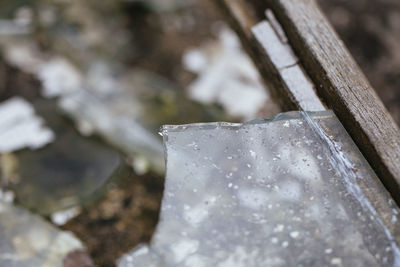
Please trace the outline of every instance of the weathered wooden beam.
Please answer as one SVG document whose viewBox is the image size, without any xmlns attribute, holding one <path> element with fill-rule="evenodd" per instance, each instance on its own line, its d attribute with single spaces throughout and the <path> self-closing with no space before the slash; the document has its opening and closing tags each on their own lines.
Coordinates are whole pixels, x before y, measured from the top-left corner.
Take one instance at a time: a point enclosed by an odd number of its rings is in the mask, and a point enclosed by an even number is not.
<svg viewBox="0 0 400 267">
<path fill-rule="evenodd" d="M 316 86 L 316 90 L 320 98 L 327 106 L 334 111 L 368 161 L 399 205 L 400 201 L 400 134 L 399 129 L 379 98 L 356 63 L 319 8 L 314 0 L 253 0 L 249 1 L 235 0 L 218 0 L 219 3 L 234 22 L 234 27 L 238 32 L 258 67 L 262 75 L 273 92 L 273 96 L 277 97 L 284 108 L 294 106 L 299 108 L 299 102 L 285 85 L 284 79 L 251 31 L 252 27 L 264 19 L 263 12 L 268 8 L 272 9 L 287 36 L 289 42 L 304 69 Z"/>
<path fill-rule="evenodd" d="M 314 85 L 303 69 L 287 40 L 285 33 L 276 20 L 271 10 L 268 9 L 266 13 L 267 19 L 253 26 L 251 30 L 257 43 L 266 55 L 271 61 L 274 67 L 274 71 L 277 71 L 282 81 L 282 86 L 290 97 L 301 110 L 312 111 L 318 111 L 325 110 L 326 108 L 316 94 Z"/>
<path fill-rule="evenodd" d="M 288 110 L 299 109 L 311 111 L 323 110 L 326 109 L 321 101 L 317 96 L 314 89 L 314 85 L 307 75 L 304 71 L 292 49 L 288 43 L 284 32 L 271 12 L 258 12 L 248 1 L 240 0 L 221 0 L 217 1 L 231 20 L 232 24 L 241 38 L 242 42 L 250 55 L 251 55 L 272 95 L 279 104 L 283 110 Z"/>
</svg>

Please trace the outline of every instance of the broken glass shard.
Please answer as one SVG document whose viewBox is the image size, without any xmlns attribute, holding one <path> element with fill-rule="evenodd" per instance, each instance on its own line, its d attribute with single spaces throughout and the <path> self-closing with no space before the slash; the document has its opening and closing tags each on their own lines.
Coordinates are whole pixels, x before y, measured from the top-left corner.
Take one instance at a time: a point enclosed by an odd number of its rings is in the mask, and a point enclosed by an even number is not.
<svg viewBox="0 0 400 267">
<path fill-rule="evenodd" d="M 60 99 L 60 107 L 65 113 L 76 121 L 81 132 L 88 134 L 96 132 L 113 145 L 135 160 L 134 167 L 140 173 L 146 170 L 146 164 L 154 171 L 160 173 L 164 172 L 164 161 L 162 141 L 158 135 L 159 125 L 168 122 L 201 119 L 207 120 L 211 117 L 216 118 L 210 112 L 205 110 L 203 106 L 198 105 L 180 96 L 177 86 L 165 78 L 154 73 L 138 69 L 129 71 L 115 78 L 114 71 L 109 65 L 102 63 L 97 63 L 92 65 L 86 78 L 85 88 L 64 96 Z"/>
<path fill-rule="evenodd" d="M 139 122 L 146 106 L 139 102 L 138 95 L 143 87 L 138 84 L 134 84 L 135 88 L 131 88 L 132 84 L 128 85 L 112 76 L 112 70 L 106 64 L 94 64 L 90 70 L 85 85 L 88 89 L 79 90 L 74 93 L 66 95 L 60 100 L 60 105 L 64 112 L 78 122 L 78 126 L 81 132 L 89 134 L 96 131 L 110 143 L 132 158 L 140 156 L 147 160 L 152 169 L 158 172 L 162 173 L 164 169 L 163 152 L 162 143 L 155 131 L 151 131 L 144 123 Z M 145 89 L 151 89 L 148 84 Z"/>
<path fill-rule="evenodd" d="M 53 141 L 55 137 L 53 132 L 49 128 L 45 127 L 43 119 L 36 115 L 33 106 L 28 102 L 22 98 L 18 97 L 14 97 L 5 101 L 0 104 L 0 154 L 7 153 L 27 147 L 33 149 L 40 148 Z"/>
<path fill-rule="evenodd" d="M 158 266 L 377 266 L 399 266 L 400 262 L 398 209 L 338 120 L 331 111 L 313 113 L 295 112 L 280 114 L 272 120 L 258 120 L 243 124 L 221 123 L 211 123 L 174 126 L 164 126 L 162 130 L 167 158 L 167 176 L 160 220 L 148 250 L 144 254 L 142 246 L 129 255 L 132 263 L 139 256 L 142 264 L 130 265 L 125 261 L 120 261 L 120 266 L 148 266 L 142 261 L 159 259 Z"/>
<path fill-rule="evenodd" d="M 194 100 L 204 104 L 217 103 L 222 105 L 226 112 L 232 116 L 242 119 L 254 118 L 259 114 L 261 110 L 265 111 L 266 102 L 270 102 L 268 90 L 262 83 L 261 79 L 255 67 L 248 56 L 243 50 L 237 37 L 225 24 L 219 31 L 218 40 L 211 42 L 199 48 L 188 50 L 183 57 L 183 64 L 186 69 L 198 75 L 198 77 L 189 85 L 188 90 L 189 97 Z M 270 112 L 277 110 L 271 107 Z M 238 104 L 237 99 L 241 99 Z M 273 107 L 272 104 L 267 106 Z"/>
<path fill-rule="evenodd" d="M 54 141 L 43 148 L 33 151 L 26 149 L 6 154 L 0 155 L 1 182 L 0 187 L 13 190 L 18 203 L 27 208 L 43 215 L 48 215 L 88 203 L 98 198 L 121 164 L 121 157 L 118 152 L 94 138 L 86 138 L 79 135 L 64 118 L 55 112 L 56 104 L 49 101 L 37 101 L 34 107 L 54 132 L 56 137 Z M 0 139 L 7 144 L 10 140 Z"/>
<path fill-rule="evenodd" d="M 82 244 L 72 233 L 58 230 L 56 228 L 39 217 L 34 215 L 23 209 L 4 202 L 0 200 L 0 266 L 17 267 L 46 267 L 50 266 L 59 267 L 63 266 L 64 258 L 70 253 L 76 251 L 82 251 L 84 248 Z"/>
</svg>

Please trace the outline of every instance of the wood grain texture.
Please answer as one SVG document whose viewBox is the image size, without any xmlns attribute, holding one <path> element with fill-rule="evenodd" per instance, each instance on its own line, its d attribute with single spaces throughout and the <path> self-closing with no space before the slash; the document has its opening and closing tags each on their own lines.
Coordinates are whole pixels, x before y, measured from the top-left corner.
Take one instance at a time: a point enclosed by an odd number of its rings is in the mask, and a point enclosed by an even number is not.
<svg viewBox="0 0 400 267">
<path fill-rule="evenodd" d="M 310 79 L 299 63 L 299 60 L 288 43 L 285 41 L 286 37 L 283 31 L 279 33 L 280 29 L 277 30 L 273 25 L 271 20 L 264 20 L 252 27 L 252 32 L 259 48 L 269 58 L 273 65 L 274 71 L 277 70 L 279 77 L 283 82 L 280 88 L 293 100 L 300 110 L 311 111 L 317 111 L 326 110 L 326 108 L 317 95 L 315 91 L 315 86 Z"/>
<path fill-rule="evenodd" d="M 318 95 L 327 106 L 334 111 L 361 151 L 398 204 L 400 204 L 400 136 L 399 129 L 358 66 L 317 5 L 314 0 L 252 0 L 244 2 L 239 0 L 217 0 L 231 18 L 236 22 L 232 23 L 238 31 L 261 73 L 273 91 L 273 96 L 277 97 L 283 108 L 299 105 L 288 92 L 284 92 L 283 81 L 270 59 L 263 54 L 249 29 L 264 18 L 261 14 L 268 8 L 271 8 L 284 30 L 291 45 L 307 73 L 316 86 Z M 234 2 L 235 8 L 231 9 Z M 240 19 L 238 13 L 242 14 Z"/>
</svg>

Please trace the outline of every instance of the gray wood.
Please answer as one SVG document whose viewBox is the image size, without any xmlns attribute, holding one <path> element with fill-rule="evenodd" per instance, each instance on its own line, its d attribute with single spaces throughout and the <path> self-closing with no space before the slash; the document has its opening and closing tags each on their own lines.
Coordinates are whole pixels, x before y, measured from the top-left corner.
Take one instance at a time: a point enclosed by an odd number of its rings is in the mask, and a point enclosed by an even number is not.
<svg viewBox="0 0 400 267">
<path fill-rule="evenodd" d="M 399 129 L 358 66 L 317 5 L 314 0 L 267 0 L 261 1 L 253 0 L 249 1 L 237 0 L 218 0 L 220 5 L 233 21 L 233 25 L 238 32 L 265 80 L 272 91 L 272 95 L 277 98 L 282 107 L 288 109 L 299 106 L 299 102 L 286 86 L 283 77 L 260 46 L 250 29 L 264 18 L 263 13 L 267 8 L 271 8 L 286 34 L 290 44 L 299 59 L 300 63 L 316 86 L 317 93 L 323 102 L 334 111 L 361 151 L 398 204 L 400 203 L 400 138 Z"/>
<path fill-rule="evenodd" d="M 278 23 L 274 18 L 271 12 L 268 12 L 269 16 L 268 21 L 265 20 L 252 27 L 252 33 L 259 46 L 271 61 L 282 81 L 282 86 L 289 96 L 296 101 L 297 106 L 302 110 L 309 111 L 318 111 L 327 110 L 316 94 L 314 85 L 303 69 L 289 44 L 288 45 L 286 36 Z"/>
<path fill-rule="evenodd" d="M 281 28 L 271 12 L 257 12 L 249 1 L 241 0 L 219 0 L 217 2 L 227 14 L 248 52 L 252 57 L 259 70 L 264 81 L 270 90 L 271 94 L 281 107 L 284 110 L 304 109 L 305 110 L 323 110 L 325 108 L 314 92 L 314 86 L 307 75 L 298 64 L 298 59 L 294 54 L 289 44 L 282 28 Z M 305 98 L 295 85 L 297 83 L 301 83 L 300 88 L 308 91 Z M 304 75 L 287 76 L 287 73 L 304 74 Z M 310 99 L 309 95 L 313 95 Z"/>
</svg>

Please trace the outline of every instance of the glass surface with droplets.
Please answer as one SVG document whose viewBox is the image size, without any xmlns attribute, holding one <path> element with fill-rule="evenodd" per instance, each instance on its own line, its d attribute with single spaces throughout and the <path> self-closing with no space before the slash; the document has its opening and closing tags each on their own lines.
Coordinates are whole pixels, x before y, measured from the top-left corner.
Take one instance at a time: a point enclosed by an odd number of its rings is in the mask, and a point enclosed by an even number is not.
<svg viewBox="0 0 400 267">
<path fill-rule="evenodd" d="M 166 183 L 159 224 L 150 245 L 139 247 L 119 260 L 119 266 L 301 266 L 400 266 L 398 245 L 399 237 L 398 209 L 331 110 L 317 113 L 293 112 L 281 114 L 271 120 L 258 120 L 243 124 L 221 123 L 196 124 L 177 126 L 163 126 L 162 133 L 164 140 L 167 168 Z"/>
</svg>

